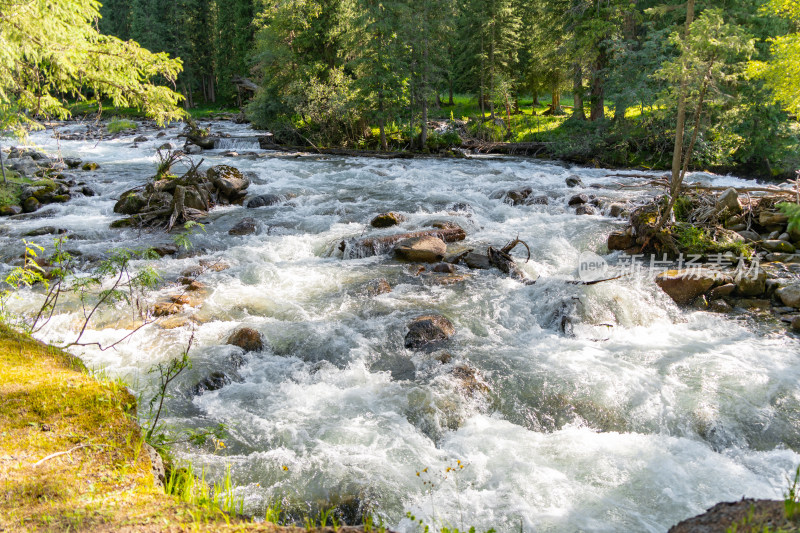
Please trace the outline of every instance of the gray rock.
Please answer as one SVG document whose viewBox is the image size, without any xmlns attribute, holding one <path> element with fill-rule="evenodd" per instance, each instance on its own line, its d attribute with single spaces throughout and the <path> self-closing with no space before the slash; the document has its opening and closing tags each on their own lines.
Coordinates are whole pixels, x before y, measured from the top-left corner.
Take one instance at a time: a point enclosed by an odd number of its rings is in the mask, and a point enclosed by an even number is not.
<svg viewBox="0 0 800 533">
<path fill-rule="evenodd" d="M 171 143 L 167 142 L 158 147 L 158 150 L 168 151 L 174 149 L 174 145 Z"/>
<path fill-rule="evenodd" d="M 791 323 L 791 327 L 793 331 L 798 332 L 800 332 L 800 316 L 795 316 L 797 317 L 794 317 Z"/>
<path fill-rule="evenodd" d="M 141 135 L 136 137 L 135 137 L 133 141 L 136 143 L 145 142 L 149 141 L 148 140 L 146 136 Z"/>
<path fill-rule="evenodd" d="M 791 238 L 788 232 L 784 232 L 778 236 L 778 239 L 781 240 L 788 242 L 791 242 Z"/>
<path fill-rule="evenodd" d="M 424 236 L 420 237 L 414 237 L 400 241 L 395 245 L 394 252 L 396 258 L 407 261 L 418 262 L 436 263 L 441 261 L 445 256 L 447 249 L 446 244 L 441 239 L 431 236 Z"/>
<path fill-rule="evenodd" d="M 246 207 L 250 209 L 275 205 L 277 205 L 283 202 L 284 198 L 281 196 L 273 194 L 264 194 L 252 198 L 247 202 Z"/>
<path fill-rule="evenodd" d="M 742 276 L 736 280 L 736 293 L 741 296 L 750 297 L 764 294 L 766 287 L 766 280 L 767 276 L 765 271 L 759 268 L 757 272 Z"/>
<path fill-rule="evenodd" d="M 622 216 L 625 210 L 624 204 L 617 203 L 613 203 L 608 206 L 608 212 L 609 216 L 617 218 Z"/>
<path fill-rule="evenodd" d="M 113 209 L 114 213 L 129 215 L 137 214 L 147 203 L 146 199 L 137 191 L 126 191 L 116 203 Z"/>
<path fill-rule="evenodd" d="M 716 202 L 715 209 L 719 212 L 726 209 L 732 214 L 738 214 L 742 212 L 742 207 L 739 201 L 738 192 L 733 188 L 729 188 L 720 194 Z"/>
<path fill-rule="evenodd" d="M 223 372 L 218 371 L 214 371 L 200 381 L 192 387 L 192 395 L 201 395 L 205 392 L 218 390 L 231 383 L 232 383 L 232 379 L 228 375 Z"/>
<path fill-rule="evenodd" d="M 84 196 L 91 197 L 97 196 L 97 192 L 89 186 L 84 186 L 81 188 L 81 192 Z"/>
<path fill-rule="evenodd" d="M 580 177 L 575 175 L 567 178 L 566 178 L 565 182 L 567 186 L 568 187 L 572 188 L 577 187 L 584 187 L 584 185 Z"/>
<path fill-rule="evenodd" d="M 228 231 L 229 235 L 247 235 L 255 233 L 257 228 L 257 224 L 255 219 L 251 217 L 246 217 L 241 220 Z"/>
<path fill-rule="evenodd" d="M 742 230 L 737 232 L 748 242 L 753 242 L 761 240 L 761 236 L 757 233 L 751 230 Z"/>
<path fill-rule="evenodd" d="M 575 206 L 585 204 L 589 202 L 589 197 L 585 194 L 578 194 L 571 197 L 568 202 L 568 206 Z"/>
<path fill-rule="evenodd" d="M 591 205 L 579 205 L 576 209 L 576 215 L 596 215 L 597 211 L 595 207 Z"/>
<path fill-rule="evenodd" d="M 418 349 L 430 344 L 446 340 L 452 336 L 455 332 L 453 324 L 447 319 L 440 315 L 426 315 L 415 318 L 408 326 L 409 330 L 405 338 L 405 347 L 411 349 Z"/>
<path fill-rule="evenodd" d="M 729 313 L 733 311 L 732 306 L 722 299 L 712 300 L 709 304 L 709 310 L 720 313 Z"/>
<path fill-rule="evenodd" d="M 800 283 L 795 283 L 776 290 L 775 294 L 777 295 L 785 306 L 796 308 L 800 308 Z"/>
<path fill-rule="evenodd" d="M 795 252 L 795 247 L 787 241 L 776 239 L 772 240 L 767 240 L 762 243 L 762 247 L 770 252 L 783 253 L 791 254 Z"/>
<path fill-rule="evenodd" d="M 152 465 L 151 469 L 154 480 L 154 485 L 164 490 L 166 477 L 166 473 L 162 458 L 155 448 L 144 441 L 143 445 L 149 456 Z"/>
</svg>

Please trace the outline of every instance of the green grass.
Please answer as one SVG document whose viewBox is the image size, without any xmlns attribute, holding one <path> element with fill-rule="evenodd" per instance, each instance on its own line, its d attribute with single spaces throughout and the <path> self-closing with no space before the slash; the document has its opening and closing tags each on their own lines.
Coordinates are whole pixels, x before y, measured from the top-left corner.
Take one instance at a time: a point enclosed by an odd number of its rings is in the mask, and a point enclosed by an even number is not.
<svg viewBox="0 0 800 533">
<path fill-rule="evenodd" d="M 102 110 L 95 99 L 91 99 L 69 104 L 67 108 L 73 116 L 97 115 L 99 112 L 101 116 L 110 114 L 116 118 L 122 120 L 123 118 L 134 119 L 144 119 L 148 117 L 140 110 L 136 108 L 126 107 L 114 107 L 110 102 L 106 101 L 102 102 Z M 204 104 L 189 110 L 189 115 L 195 119 L 209 119 L 214 115 L 219 113 L 228 114 L 238 114 L 240 110 L 234 107 L 209 104 Z"/>
<path fill-rule="evenodd" d="M 131 120 L 117 117 L 113 118 L 108 124 L 107 129 L 109 133 L 118 133 L 122 131 L 129 130 L 134 130 L 137 128 L 137 124 Z"/>
</svg>

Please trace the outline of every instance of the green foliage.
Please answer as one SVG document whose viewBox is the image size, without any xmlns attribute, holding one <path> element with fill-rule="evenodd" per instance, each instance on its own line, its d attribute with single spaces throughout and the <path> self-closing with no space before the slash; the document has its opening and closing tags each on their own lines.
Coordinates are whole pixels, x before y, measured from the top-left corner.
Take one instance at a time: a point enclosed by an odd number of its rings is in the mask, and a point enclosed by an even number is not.
<svg viewBox="0 0 800 533">
<path fill-rule="evenodd" d="M 116 118 L 108 123 L 107 128 L 108 132 L 112 134 L 127 130 L 135 130 L 137 127 L 136 123 L 128 119 Z"/>
<path fill-rule="evenodd" d="M 196 234 L 198 229 L 205 232 L 205 226 L 201 223 L 194 221 L 189 221 L 184 224 L 184 231 L 174 236 L 173 240 L 176 246 L 188 250 L 192 248 L 191 237 Z"/>
<path fill-rule="evenodd" d="M 783 202 L 776 205 L 782 213 L 789 217 L 789 224 L 788 226 L 789 230 L 800 230 L 800 204 L 794 203 Z"/>
<path fill-rule="evenodd" d="M 797 82 L 798 71 L 800 71 L 800 34 L 797 30 L 797 24 L 800 24 L 800 10 L 797 3 L 791 0 L 771 0 L 767 5 L 769 10 L 776 14 L 788 18 L 795 26 L 795 32 L 784 35 L 776 36 L 770 40 L 772 57 L 769 61 L 755 61 L 750 64 L 751 74 L 764 80 L 773 91 L 774 99 L 791 112 L 795 114 L 800 113 L 800 86 Z"/>
<path fill-rule="evenodd" d="M 0 78 L 0 130 L 11 130 L 21 134 L 28 127 L 41 127 L 36 117 L 66 118 L 69 114 L 61 95 L 72 95 L 82 99 L 84 91 L 111 99 L 114 105 L 139 107 L 161 123 L 181 117 L 181 112 L 176 106 L 181 96 L 159 83 L 157 79 L 174 80 L 181 69 L 180 61 L 171 59 L 165 54 L 153 54 L 134 43 L 99 34 L 94 23 L 99 15 L 97 2 L 90 1 L 54 0 L 50 2 L 17 2 L 13 0 L 0 0 L 0 33 L 3 37 L 3 44 L 0 48 L 0 69 L 6 74 Z"/>
<path fill-rule="evenodd" d="M 686 254 L 707 256 L 710 254 L 716 254 L 729 252 L 733 253 L 736 257 L 742 257 L 749 258 L 752 254 L 752 250 L 750 246 L 740 241 L 732 241 L 722 242 L 715 240 L 709 232 L 705 229 L 697 227 L 688 223 L 679 222 L 672 226 L 672 233 L 678 248 L 682 253 Z"/>
<path fill-rule="evenodd" d="M 674 214 L 677 221 L 682 222 L 688 222 L 689 216 L 693 209 L 693 205 L 691 197 L 686 196 L 681 196 L 676 199 L 673 209 Z"/>
</svg>

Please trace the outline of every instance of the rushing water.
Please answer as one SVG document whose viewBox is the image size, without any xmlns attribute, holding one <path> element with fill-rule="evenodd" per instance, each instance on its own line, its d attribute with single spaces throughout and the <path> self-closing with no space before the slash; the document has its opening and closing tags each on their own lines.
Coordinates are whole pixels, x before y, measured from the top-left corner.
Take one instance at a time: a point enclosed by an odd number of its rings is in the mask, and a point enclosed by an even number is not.
<svg viewBox="0 0 800 533">
<path fill-rule="evenodd" d="M 589 193 L 625 201 L 648 196 L 649 190 L 618 187 L 638 182 L 611 172 L 522 159 L 390 160 L 335 158 L 222 157 L 222 150 L 202 153 L 207 164 L 227 163 L 257 174 L 249 193 L 295 195 L 283 205 L 251 210 L 240 207 L 215 208 L 203 233 L 194 236 L 195 257 L 161 259 L 155 263 L 167 282 L 152 300 L 177 292 L 176 277 L 203 258 L 225 261 L 231 269 L 201 275 L 209 295 L 194 313 L 195 325 L 167 329 L 151 323 L 113 350 L 83 349 L 80 353 L 89 366 L 125 377 L 146 399 L 154 387 L 148 367 L 179 354 L 193 334 L 193 370 L 183 375 L 169 404 L 167 422 L 175 429 L 229 426 L 226 448 L 214 454 L 208 446 L 179 448 L 180 456 L 216 480 L 229 465 L 247 511 L 260 515 L 269 501 L 281 499 L 294 507 L 353 498 L 400 530 L 413 531 L 406 510 L 428 521 L 502 531 L 662 531 L 722 500 L 782 496 L 788 474 L 800 461 L 799 341 L 746 319 L 678 309 L 647 277 L 627 278 L 583 288 L 561 282 L 575 278 L 579 254 L 587 249 L 603 254 L 606 235 L 623 222 L 600 216 L 575 216 L 565 201 L 578 190 L 565 187 L 565 176 L 580 175 Z M 49 207 L 52 217 L 1 223 L 5 258 L 16 254 L 23 233 L 48 224 L 71 231 L 70 247 L 89 259 L 115 247 L 143 247 L 171 241 L 169 236 L 109 229 L 114 201 L 124 190 L 143 183 L 153 173 L 155 148 L 179 133 L 172 127 L 166 137 L 133 146 L 129 138 L 98 142 L 62 141 L 58 146 L 48 131 L 32 137 L 39 147 L 101 163 L 99 172 L 76 172 L 101 194 Z M 398 229 L 374 230 L 367 223 L 375 214 L 391 210 L 408 215 L 400 230 L 416 230 L 441 219 L 456 222 L 468 231 L 467 244 L 502 244 L 518 235 L 531 246 L 532 260 L 521 268 L 541 281 L 528 287 L 495 271 L 472 271 L 464 282 L 445 285 L 385 256 L 344 260 L 335 251 L 343 238 L 394 233 Z M 452 358 L 441 364 L 442 352 L 411 352 L 402 346 L 408 320 L 431 311 L 450 317 L 458 332 L 445 348 Z M 268 344 L 264 351 L 246 354 L 238 370 L 232 363 L 242 351 L 224 344 L 228 334 L 242 324 L 260 330 Z M 124 309 L 102 315 L 84 340 L 109 343 L 127 334 Z M 550 205 L 512 206 L 492 197 L 495 192 L 529 184 L 550 198 Z M 57 315 L 40 336 L 52 342 L 72 338 L 80 321 L 77 313 Z M 229 372 L 237 380 L 219 390 L 194 396 L 190 387 L 214 369 Z M 260 228 L 255 235 L 232 237 L 226 231 L 245 216 L 256 217 Z M 567 336 L 556 326 L 566 302 L 578 317 L 573 336 Z M 393 292 L 371 297 L 364 287 L 377 277 L 389 280 Z M 445 469 L 460 460 L 466 467 L 444 479 Z M 14 305 L 31 309 L 38 299 L 30 295 Z M 476 369 L 477 381 L 465 380 L 464 368 Z M 228 124 L 214 124 L 235 134 L 247 133 Z M 719 183 L 737 183 L 738 179 L 704 177 Z"/>
</svg>

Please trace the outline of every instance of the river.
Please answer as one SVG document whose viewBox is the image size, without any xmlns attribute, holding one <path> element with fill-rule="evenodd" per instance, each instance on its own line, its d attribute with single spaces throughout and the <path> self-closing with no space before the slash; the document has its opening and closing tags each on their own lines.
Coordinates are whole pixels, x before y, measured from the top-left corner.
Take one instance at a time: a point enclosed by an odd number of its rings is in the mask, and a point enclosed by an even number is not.
<svg viewBox="0 0 800 533">
<path fill-rule="evenodd" d="M 577 216 L 565 203 L 577 191 L 626 202 L 648 197 L 652 191 L 625 173 L 519 158 L 382 160 L 335 157 L 227 157 L 217 150 L 203 152 L 204 166 L 225 163 L 256 174 L 249 193 L 295 195 L 281 205 L 255 209 L 233 206 L 214 209 L 186 258 L 166 257 L 153 262 L 166 281 L 150 300 L 175 293 L 177 276 L 203 259 L 226 262 L 231 268 L 201 275 L 209 291 L 191 324 L 168 330 L 151 323 L 112 350 L 74 349 L 90 367 L 124 379 L 146 400 L 155 390 L 151 367 L 179 354 L 193 335 L 193 368 L 181 375 L 167 404 L 166 422 L 174 430 L 228 426 L 224 449 L 180 444 L 175 452 L 212 480 L 221 480 L 228 465 L 247 512 L 262 516 L 267 503 L 278 500 L 299 508 L 350 499 L 402 531 L 415 531 L 406 511 L 430 523 L 499 531 L 663 531 L 719 501 L 748 497 L 779 498 L 787 487 L 786 477 L 800 462 L 800 343 L 778 328 L 750 318 L 679 309 L 646 275 L 586 287 L 563 283 L 577 278 L 578 256 L 587 249 L 605 255 L 605 238 L 624 221 L 602 216 Z M 156 147 L 165 142 L 180 143 L 176 126 L 157 139 L 153 130 L 141 131 L 150 139 L 133 147 L 131 135 L 104 141 L 57 141 L 48 130 L 29 139 L 45 150 L 100 163 L 97 172 L 74 172 L 100 195 L 47 206 L 48 217 L 0 222 L 4 261 L 22 252 L 21 235 L 46 224 L 69 230 L 68 247 L 88 259 L 118 247 L 143 248 L 172 241 L 165 234 L 109 229 L 116 197 L 154 175 Z M 342 239 L 420 229 L 443 219 L 467 229 L 467 243 L 501 245 L 517 236 L 531 245 L 532 259 L 521 268 L 539 282 L 529 287 L 494 270 L 469 271 L 465 281 L 448 284 L 385 256 L 343 260 L 336 247 Z M 457 331 L 444 352 L 411 352 L 402 345 L 409 320 L 431 311 L 449 317 Z M 128 333 L 123 307 L 101 314 L 83 340 L 110 343 Z M 238 370 L 233 364 L 242 351 L 224 343 L 229 333 L 242 325 L 261 331 L 268 346 L 245 355 Z M 57 315 L 38 336 L 53 343 L 72 339 L 81 320 L 75 307 Z M 494 193 L 527 185 L 549 198 L 549 205 L 513 206 L 494 198 Z M 228 372 L 235 380 L 219 390 L 193 395 L 191 386 L 215 369 Z M 407 215 L 400 228 L 377 230 L 367 224 L 374 215 L 391 210 Z M 245 216 L 255 217 L 260 229 L 251 236 L 229 236 L 227 231 Z M 573 335 L 566 335 L 556 324 L 565 303 L 577 309 Z M 369 295 L 364 287 L 382 277 L 393 287 L 390 293 Z M 20 312 L 30 311 L 40 299 L 32 292 L 11 303 Z M 736 185 L 737 178 L 695 175 L 693 179 Z M 218 121 L 212 128 L 244 135 L 244 127 Z M 568 189 L 564 178 L 579 175 L 586 188 Z M 30 239 L 41 244 L 52 243 L 52 235 Z"/>
</svg>

